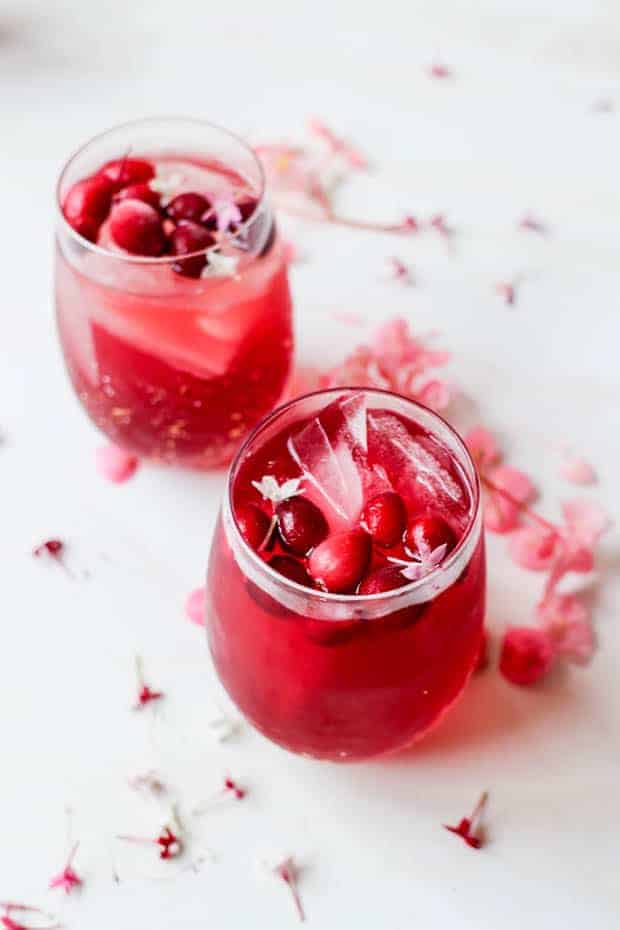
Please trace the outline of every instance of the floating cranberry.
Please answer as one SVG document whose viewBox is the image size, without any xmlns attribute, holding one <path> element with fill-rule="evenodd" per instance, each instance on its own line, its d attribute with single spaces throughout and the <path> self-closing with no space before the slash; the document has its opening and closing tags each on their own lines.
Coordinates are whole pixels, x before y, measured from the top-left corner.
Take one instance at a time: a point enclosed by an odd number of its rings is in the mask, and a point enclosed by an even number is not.
<svg viewBox="0 0 620 930">
<path fill-rule="evenodd" d="M 276 509 L 280 534 L 286 546 L 298 555 L 306 555 L 315 547 L 324 540 L 328 533 L 328 526 L 320 509 L 306 498 L 295 496 L 279 503 Z"/>
<path fill-rule="evenodd" d="M 446 555 L 456 546 L 456 537 L 451 528 L 441 516 L 431 514 L 413 519 L 408 524 L 404 540 L 406 548 L 413 556 L 423 560 L 431 552 L 442 545 L 446 544 Z"/>
<path fill-rule="evenodd" d="M 204 250 L 215 244 L 215 239 L 203 226 L 188 220 L 182 220 L 172 233 L 170 238 L 171 250 L 175 255 L 183 255 Z M 172 267 L 176 273 L 193 278 L 198 278 L 207 263 L 206 255 L 195 255 L 190 258 L 175 262 Z"/>
<path fill-rule="evenodd" d="M 549 635 L 545 632 L 534 628 L 522 627 L 514 627 L 507 630 L 503 640 L 499 665 L 500 672 L 511 683 L 521 686 L 528 686 L 540 681 L 549 671 L 554 661 L 554 649 Z"/>
<path fill-rule="evenodd" d="M 288 556 L 275 556 L 269 563 L 272 568 L 280 574 L 292 581 L 306 587 L 312 587 L 312 581 L 307 572 L 303 564 Z"/>
<path fill-rule="evenodd" d="M 166 208 L 167 215 L 177 222 L 181 220 L 187 220 L 199 222 L 203 216 L 210 208 L 210 204 L 206 197 L 200 194 L 192 192 L 186 192 L 178 195 L 169 202 Z"/>
<path fill-rule="evenodd" d="M 235 509 L 235 515 L 238 528 L 243 538 L 252 549 L 257 550 L 266 539 L 270 524 L 268 516 L 258 507 L 252 504 L 242 504 Z"/>
<path fill-rule="evenodd" d="M 99 226 L 105 219 L 109 211 L 114 187 L 106 177 L 94 176 L 77 181 L 70 189 L 63 204 L 63 213 L 69 224 L 79 233 L 92 241 L 96 238 Z"/>
<path fill-rule="evenodd" d="M 138 200 L 128 199 L 115 205 L 110 216 L 110 232 L 116 244 L 132 254 L 155 257 L 161 255 L 165 248 L 165 239 L 159 215 L 155 209 L 146 203 Z"/>
<path fill-rule="evenodd" d="M 98 175 L 105 177 L 114 185 L 114 189 L 118 190 L 126 185 L 147 182 L 155 176 L 155 170 L 152 164 L 144 159 L 126 158 L 122 158 L 106 162 L 99 170 Z"/>
<path fill-rule="evenodd" d="M 310 575 L 321 588 L 331 593 L 349 593 L 355 590 L 364 573 L 371 555 L 371 537 L 363 530 L 358 529 L 337 533 L 327 538 L 315 548 L 310 557 L 308 566 Z"/>
<path fill-rule="evenodd" d="M 160 194 L 149 187 L 148 183 L 131 184 L 117 192 L 114 196 L 113 201 L 117 203 L 127 199 L 133 199 L 145 202 L 158 211 L 160 208 Z"/>
<path fill-rule="evenodd" d="M 402 574 L 401 569 L 394 565 L 380 567 L 365 577 L 358 588 L 359 595 L 372 595 L 394 590 L 407 584 L 407 580 Z"/>
<path fill-rule="evenodd" d="M 385 547 L 391 547 L 397 544 L 402 538 L 406 525 L 406 510 L 402 498 L 394 492 L 387 491 L 375 496 L 367 503 L 362 513 L 361 524 L 371 535 L 376 543 Z"/>
</svg>

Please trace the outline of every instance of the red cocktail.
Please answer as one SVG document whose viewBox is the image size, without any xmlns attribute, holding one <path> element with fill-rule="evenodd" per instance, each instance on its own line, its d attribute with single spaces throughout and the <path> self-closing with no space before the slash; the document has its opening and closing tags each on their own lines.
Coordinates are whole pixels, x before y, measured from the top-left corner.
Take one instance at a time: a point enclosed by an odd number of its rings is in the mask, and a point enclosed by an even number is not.
<svg viewBox="0 0 620 930">
<path fill-rule="evenodd" d="M 143 457 L 200 468 L 217 466 L 229 461 L 243 436 L 280 400 L 287 384 L 292 356 L 291 306 L 284 255 L 265 196 L 262 169 L 252 151 L 234 136 L 203 123 L 180 120 L 146 120 L 112 130 L 91 141 L 71 159 L 60 178 L 58 196 L 60 212 L 57 241 L 56 282 L 57 319 L 64 356 L 78 397 L 97 426 L 119 445 Z"/>
<path fill-rule="evenodd" d="M 428 409 L 396 395 L 374 390 L 336 390 L 307 395 L 280 408 L 254 431 L 234 462 L 210 557 L 207 590 L 207 625 L 211 650 L 220 679 L 244 715 L 269 738 L 294 751 L 329 760 L 360 759 L 399 749 L 423 735 L 459 696 L 476 662 L 482 638 L 485 590 L 485 561 L 476 470 L 462 441 L 444 421 Z"/>
</svg>

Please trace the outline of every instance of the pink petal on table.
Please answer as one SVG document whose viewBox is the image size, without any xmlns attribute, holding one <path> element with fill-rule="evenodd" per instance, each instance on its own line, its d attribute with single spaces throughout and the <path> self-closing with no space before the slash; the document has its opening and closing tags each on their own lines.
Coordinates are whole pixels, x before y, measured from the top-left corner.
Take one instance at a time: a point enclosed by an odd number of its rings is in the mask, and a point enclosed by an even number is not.
<svg viewBox="0 0 620 930">
<path fill-rule="evenodd" d="M 452 390 L 448 383 L 440 379 L 432 379 L 417 390 L 417 400 L 421 403 L 426 405 L 437 411 L 444 410 L 449 404 L 452 398 Z"/>
<path fill-rule="evenodd" d="M 475 462 L 481 470 L 498 463 L 501 458 L 501 452 L 498 444 L 494 436 L 486 427 L 479 425 L 469 430 L 464 436 L 464 440 Z"/>
<path fill-rule="evenodd" d="M 526 503 L 534 498 L 536 494 L 535 488 L 528 476 L 523 472 L 510 466 L 497 466 L 489 472 L 489 478 L 499 490 L 487 488 L 484 518 L 485 525 L 489 530 L 499 533 L 506 533 L 516 528 L 519 524 L 521 516 L 520 505 Z M 509 497 L 502 494 L 502 490 L 507 492 Z"/>
<path fill-rule="evenodd" d="M 507 492 L 520 503 L 526 503 L 534 499 L 536 495 L 536 489 L 530 478 L 522 471 L 511 466 L 500 465 L 493 469 L 491 476 L 494 484 Z"/>
<path fill-rule="evenodd" d="M 568 535 L 572 535 L 585 548 L 593 547 L 606 530 L 610 527 L 611 521 L 605 510 L 595 502 L 582 499 L 574 499 L 562 503 L 562 512 L 567 525 Z"/>
<path fill-rule="evenodd" d="M 96 466 L 99 473 L 107 480 L 116 483 L 123 483 L 133 476 L 138 466 L 139 462 L 137 457 L 114 445 L 110 445 L 101 447 L 96 450 Z"/>
<path fill-rule="evenodd" d="M 592 465 L 585 460 L 578 458 L 566 459 L 562 464 L 560 468 L 560 475 L 573 484 L 585 485 L 596 483 L 596 474 Z"/>
<path fill-rule="evenodd" d="M 595 642 L 590 620 L 590 611 L 577 594 L 559 594 L 555 593 L 545 598 L 537 608 L 537 616 L 554 643 L 556 652 L 576 664 L 587 664 L 592 657 L 595 647 Z"/>
<path fill-rule="evenodd" d="M 205 626 L 206 594 L 206 587 L 203 586 L 191 592 L 186 601 L 185 606 L 185 613 L 188 619 L 197 625 L 201 626 Z"/>
<path fill-rule="evenodd" d="M 557 535 L 537 525 L 529 525 L 513 530 L 508 545 L 508 550 L 511 557 L 517 564 L 526 569 L 533 571 L 544 571 L 550 568 L 554 558 L 557 547 L 558 539 Z"/>
</svg>

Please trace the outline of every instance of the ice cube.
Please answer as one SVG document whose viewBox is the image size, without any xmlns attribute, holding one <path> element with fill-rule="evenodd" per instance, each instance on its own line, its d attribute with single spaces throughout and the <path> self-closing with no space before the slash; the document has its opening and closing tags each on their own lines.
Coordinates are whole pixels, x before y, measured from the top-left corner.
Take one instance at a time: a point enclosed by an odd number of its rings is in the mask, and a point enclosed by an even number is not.
<svg viewBox="0 0 620 930">
<path fill-rule="evenodd" d="M 467 504 L 463 489 L 448 471 L 448 453 L 430 437 L 423 434 L 413 437 L 398 417 L 386 411 L 373 410 L 368 413 L 368 439 L 370 460 L 380 461 L 397 488 L 406 498 L 412 498 L 423 506 L 430 504 L 459 509 Z"/>
<path fill-rule="evenodd" d="M 368 484 L 366 398 L 362 391 L 341 398 L 328 406 L 297 434 L 289 438 L 288 445 L 290 454 L 303 471 L 304 479 L 304 495 L 322 510 L 332 531 L 348 529 L 355 525 L 364 504 L 365 489 Z"/>
</svg>

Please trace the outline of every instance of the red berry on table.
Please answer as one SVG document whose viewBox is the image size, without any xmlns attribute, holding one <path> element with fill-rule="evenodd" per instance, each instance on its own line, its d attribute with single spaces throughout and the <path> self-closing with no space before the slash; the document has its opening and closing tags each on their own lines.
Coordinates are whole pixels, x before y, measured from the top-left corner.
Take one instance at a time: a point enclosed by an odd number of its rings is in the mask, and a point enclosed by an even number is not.
<svg viewBox="0 0 620 930">
<path fill-rule="evenodd" d="M 159 215 L 155 209 L 146 203 L 138 200 L 129 199 L 122 201 L 114 206 L 110 218 L 110 233 L 117 245 L 132 254 L 155 257 L 161 255 L 165 248 L 165 239 Z"/>
<path fill-rule="evenodd" d="M 96 237 L 98 227 L 107 217 L 110 207 L 114 187 L 106 177 L 94 176 L 77 181 L 69 190 L 63 205 L 63 214 L 70 225 L 82 235 L 92 240 Z"/>
<path fill-rule="evenodd" d="M 194 222 L 187 220 L 181 220 L 170 236 L 171 251 L 175 255 L 181 256 L 204 250 L 215 244 L 215 239 L 205 228 Z M 175 262 L 172 267 L 175 272 L 187 277 L 198 278 L 207 263 L 206 255 L 196 255 L 190 258 Z"/>
<path fill-rule="evenodd" d="M 309 559 L 308 568 L 310 575 L 322 589 L 332 593 L 350 593 L 354 591 L 366 570 L 371 554 L 371 537 L 363 530 L 358 529 L 336 533 L 327 538 L 314 549 Z"/>
<path fill-rule="evenodd" d="M 375 496 L 366 504 L 361 517 L 361 524 L 370 534 L 376 543 L 385 547 L 391 547 L 397 544 L 401 539 L 405 530 L 407 517 L 405 506 L 401 497 L 397 493 L 388 491 Z"/>
<path fill-rule="evenodd" d="M 446 545 L 445 556 L 454 549 L 457 540 L 451 528 L 443 518 L 438 515 L 431 514 L 412 519 L 408 524 L 404 540 L 407 550 L 414 556 L 423 560 L 433 551 L 442 545 Z"/>
<path fill-rule="evenodd" d="M 499 665 L 500 672 L 511 683 L 522 686 L 532 685 L 540 680 L 549 672 L 554 660 L 554 650 L 552 642 L 548 634 L 544 631 L 527 627 L 512 627 L 507 630 L 503 639 Z"/>
<path fill-rule="evenodd" d="M 177 222 L 181 220 L 190 220 L 198 223 L 210 207 L 210 203 L 205 196 L 194 192 L 187 192 L 176 195 L 167 205 L 166 210 L 167 215 Z"/>
<path fill-rule="evenodd" d="M 295 496 L 279 503 L 276 508 L 280 535 L 288 548 L 298 555 L 306 555 L 328 535 L 328 525 L 320 509 L 308 499 L 299 496 Z"/>
<path fill-rule="evenodd" d="M 152 164 L 144 159 L 129 158 L 127 157 L 113 160 L 105 163 L 99 170 L 98 175 L 106 178 L 113 183 L 114 189 L 118 190 L 126 185 L 147 182 L 155 176 L 155 170 Z"/>
<path fill-rule="evenodd" d="M 114 195 L 113 202 L 117 203 L 127 199 L 133 199 L 145 202 L 158 211 L 160 208 L 160 194 L 152 189 L 147 183 L 135 183 L 123 188 Z"/>
<path fill-rule="evenodd" d="M 358 594 L 363 595 L 370 595 L 382 593 L 399 588 L 409 583 L 402 573 L 400 568 L 394 565 L 389 565 L 380 567 L 365 577 L 360 584 L 358 590 Z"/>
<path fill-rule="evenodd" d="M 302 586 L 308 587 L 312 587 L 312 581 L 305 568 L 301 563 L 290 557 L 284 556 L 276 556 L 268 563 L 272 568 L 280 574 Z"/>
<path fill-rule="evenodd" d="M 270 521 L 267 515 L 258 507 L 252 504 L 241 504 L 235 510 L 235 516 L 237 525 L 242 537 L 252 549 L 258 550 L 266 538 L 270 525 Z"/>
</svg>

